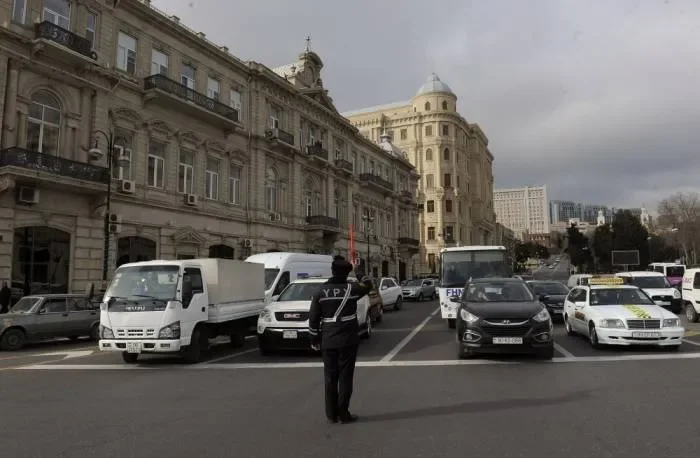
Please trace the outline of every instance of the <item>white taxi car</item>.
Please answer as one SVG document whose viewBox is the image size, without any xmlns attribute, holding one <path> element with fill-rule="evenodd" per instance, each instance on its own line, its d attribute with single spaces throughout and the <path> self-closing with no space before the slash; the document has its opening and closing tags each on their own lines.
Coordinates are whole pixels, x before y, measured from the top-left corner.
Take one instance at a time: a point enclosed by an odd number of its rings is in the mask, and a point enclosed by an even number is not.
<svg viewBox="0 0 700 458">
<path fill-rule="evenodd" d="M 591 277 L 586 285 L 576 286 L 571 290 L 564 303 L 564 321 L 568 335 L 579 334 L 587 336 L 592 346 L 596 348 L 602 345 L 632 346 L 637 345 L 654 345 L 667 347 L 674 350 L 680 347 L 685 330 L 681 325 L 680 320 L 675 314 L 659 306 L 643 291 L 635 286 L 626 284 L 625 279 L 618 277 Z"/>
<path fill-rule="evenodd" d="M 328 278 L 313 277 L 293 281 L 283 290 L 279 296 L 274 296 L 270 302 L 259 316 L 257 324 L 257 334 L 260 353 L 265 356 L 276 350 L 305 350 L 310 349 L 310 342 L 308 330 L 308 322 L 311 302 L 313 295 L 319 291 L 321 286 Z M 361 337 L 368 338 L 372 335 L 372 324 L 371 314 L 367 313 L 369 308 L 369 297 L 365 296 L 358 301 L 357 318 L 361 328 Z M 350 282 L 358 280 L 349 277 Z"/>
</svg>

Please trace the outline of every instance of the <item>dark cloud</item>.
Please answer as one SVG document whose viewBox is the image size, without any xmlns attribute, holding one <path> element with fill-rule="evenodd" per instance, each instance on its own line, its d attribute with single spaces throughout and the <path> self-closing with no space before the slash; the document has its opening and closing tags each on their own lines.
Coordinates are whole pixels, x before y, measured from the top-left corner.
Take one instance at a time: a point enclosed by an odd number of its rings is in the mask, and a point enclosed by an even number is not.
<svg viewBox="0 0 700 458">
<path fill-rule="evenodd" d="M 305 35 L 312 36 L 312 46 L 325 61 L 324 82 L 341 111 L 409 99 L 431 71 L 436 71 L 460 97 L 460 112 L 472 122 L 478 122 L 488 135 L 495 162 L 496 183 L 500 188 L 547 183 L 551 199 L 568 199 L 620 206 L 655 206 L 657 201 L 676 191 L 698 188 L 700 129 L 700 92 L 697 88 L 700 74 L 700 2 L 671 0 L 593 0 L 583 3 L 537 0 L 518 2 L 510 0 L 471 1 L 445 0 L 435 3 L 410 0 L 377 2 L 358 0 L 352 2 L 288 1 L 270 0 L 249 3 L 218 0 L 154 0 L 154 4 L 180 16 L 188 25 L 229 48 L 241 58 L 257 60 L 272 67 L 291 62 L 303 48 Z"/>
</svg>

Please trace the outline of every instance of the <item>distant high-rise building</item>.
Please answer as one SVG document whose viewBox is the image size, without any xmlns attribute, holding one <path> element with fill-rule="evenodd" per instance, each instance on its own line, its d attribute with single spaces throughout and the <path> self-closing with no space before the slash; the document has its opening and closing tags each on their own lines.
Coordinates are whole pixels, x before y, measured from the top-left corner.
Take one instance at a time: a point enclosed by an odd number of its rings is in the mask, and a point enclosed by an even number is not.
<svg viewBox="0 0 700 458">
<path fill-rule="evenodd" d="M 527 234 L 547 234 L 550 230 L 550 221 L 548 207 L 547 190 L 545 186 L 494 190 L 494 207 L 497 221 L 513 231 L 517 237 L 522 238 Z"/>
<path fill-rule="evenodd" d="M 606 206 L 586 204 L 572 201 L 553 200 L 549 202 L 549 214 L 551 223 L 566 222 L 572 219 L 577 219 L 592 224 L 597 224 L 598 215 L 601 210 L 607 222 L 611 222 L 615 209 Z"/>
</svg>

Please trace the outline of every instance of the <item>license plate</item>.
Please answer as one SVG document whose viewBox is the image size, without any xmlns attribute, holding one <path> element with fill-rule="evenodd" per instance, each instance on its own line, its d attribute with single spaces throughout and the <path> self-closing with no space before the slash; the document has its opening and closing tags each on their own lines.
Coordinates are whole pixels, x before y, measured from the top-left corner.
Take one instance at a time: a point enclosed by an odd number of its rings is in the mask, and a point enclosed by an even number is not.
<svg viewBox="0 0 700 458">
<path fill-rule="evenodd" d="M 141 343 L 139 342 L 127 342 L 126 345 L 126 349 L 127 353 L 141 353 L 142 349 Z"/>
<path fill-rule="evenodd" d="M 493 339 L 493 343 L 496 344 L 522 344 L 524 340 L 520 337 L 494 337 Z"/>
<path fill-rule="evenodd" d="M 632 335 L 633 338 L 658 338 L 660 337 L 660 333 L 658 332 L 633 332 Z"/>
<path fill-rule="evenodd" d="M 287 331 L 283 331 L 283 338 L 286 339 L 297 339 L 298 335 L 298 332 L 294 330 L 291 330 Z"/>
<path fill-rule="evenodd" d="M 559 315 L 563 313 L 563 310 L 559 309 L 557 309 L 553 310 L 554 315 L 555 314 L 559 314 Z"/>
</svg>

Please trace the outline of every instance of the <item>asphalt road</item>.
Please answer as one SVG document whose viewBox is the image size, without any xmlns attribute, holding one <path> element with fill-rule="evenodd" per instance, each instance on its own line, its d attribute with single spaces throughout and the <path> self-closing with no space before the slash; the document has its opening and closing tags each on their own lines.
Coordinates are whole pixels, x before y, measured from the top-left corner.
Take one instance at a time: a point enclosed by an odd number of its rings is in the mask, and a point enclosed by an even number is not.
<svg viewBox="0 0 700 458">
<path fill-rule="evenodd" d="M 388 312 L 372 338 L 361 345 L 352 410 L 362 417 L 356 425 L 330 425 L 324 422 L 321 364 L 318 357 L 301 353 L 260 357 L 253 338 L 237 351 L 224 344 L 216 346 L 207 362 L 185 367 L 175 358 L 149 357 L 135 367 L 122 364 L 120 355 L 96 353 L 94 343 L 43 344 L 15 353 L 0 353 L 0 410 L 3 418 L 0 439 L 3 457 L 132 457 L 175 456 L 227 457 L 235 454 L 252 457 L 443 457 L 469 454 L 504 457 L 559 456 L 574 457 L 691 457 L 700 455 L 700 445 L 695 441 L 697 390 L 693 381 L 700 378 L 700 326 L 693 325 L 679 353 L 652 349 L 622 350 L 592 350 L 585 339 L 565 336 L 561 325 L 557 326 L 556 339 L 559 351 L 551 364 L 522 356 L 456 361 L 453 335 L 435 312 L 436 302 L 408 303 L 401 312 Z"/>
<path fill-rule="evenodd" d="M 533 271 L 533 277 L 538 280 L 555 280 L 564 281 L 568 279 L 570 275 L 570 263 L 567 257 L 562 255 L 559 263 L 551 269 L 545 265 L 540 267 Z M 553 256 L 547 261 L 547 264 L 552 264 L 556 258 L 561 255 Z"/>
</svg>

